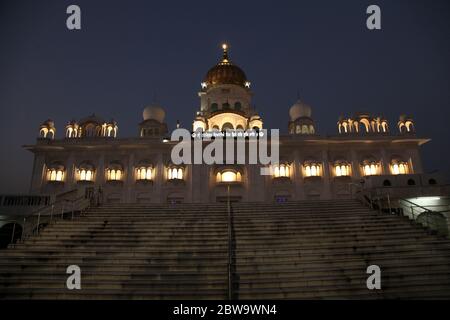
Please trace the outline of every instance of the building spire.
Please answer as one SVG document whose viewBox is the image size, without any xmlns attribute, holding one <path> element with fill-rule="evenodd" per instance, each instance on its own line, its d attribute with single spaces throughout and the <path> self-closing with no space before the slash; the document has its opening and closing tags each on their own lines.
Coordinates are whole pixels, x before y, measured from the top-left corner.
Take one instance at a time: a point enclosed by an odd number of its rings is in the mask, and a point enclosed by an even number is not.
<svg viewBox="0 0 450 320">
<path fill-rule="evenodd" d="M 225 43 L 223 43 L 222 46 L 223 51 L 223 55 L 222 59 L 221 64 L 228 64 L 230 63 L 228 55 L 228 45 Z"/>
</svg>

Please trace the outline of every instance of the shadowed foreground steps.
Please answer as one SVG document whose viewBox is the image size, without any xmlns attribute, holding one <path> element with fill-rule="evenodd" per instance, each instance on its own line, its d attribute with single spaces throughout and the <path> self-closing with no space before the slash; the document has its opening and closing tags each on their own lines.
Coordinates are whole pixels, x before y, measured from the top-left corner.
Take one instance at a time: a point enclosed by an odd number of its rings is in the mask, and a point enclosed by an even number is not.
<svg viewBox="0 0 450 320">
<path fill-rule="evenodd" d="M 427 233 L 425 229 L 403 217 L 379 214 L 352 200 L 319 201 L 315 200 L 282 204 L 232 203 L 232 265 L 233 299 L 299 299 L 450 298 L 450 240 Z M 0 252 L 0 299 L 226 299 L 228 295 L 228 217 L 226 204 L 214 204 L 150 205 L 128 204 L 106 205 L 88 210 L 87 215 L 73 220 L 59 220 L 46 227 L 41 234 Z M 372 292 L 366 288 L 366 268 L 373 264 L 380 266 L 382 273 L 382 290 Z M 69 291 L 66 287 L 66 268 L 70 265 L 79 265 L 82 272 L 82 290 Z"/>
</svg>

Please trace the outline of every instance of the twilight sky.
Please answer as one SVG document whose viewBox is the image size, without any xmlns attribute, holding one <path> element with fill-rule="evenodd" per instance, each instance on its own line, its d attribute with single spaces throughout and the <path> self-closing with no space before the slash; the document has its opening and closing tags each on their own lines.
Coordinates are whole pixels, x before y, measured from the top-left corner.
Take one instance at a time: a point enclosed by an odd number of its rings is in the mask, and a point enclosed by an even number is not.
<svg viewBox="0 0 450 320">
<path fill-rule="evenodd" d="M 438 170 L 449 176 L 450 139 L 450 0 L 385 0 L 247 1 L 224 0 L 218 1 L 70 0 L 0 0 L 0 193 L 28 193 L 33 156 L 20 146 L 34 143 L 40 123 L 49 118 L 56 122 L 58 139 L 63 137 L 65 124 L 72 119 L 79 119 L 95 112 L 107 120 L 114 118 L 119 124 L 119 137 L 137 136 L 137 125 L 142 119 L 142 109 L 156 99 L 166 109 L 168 127 L 173 129 L 178 118 L 184 127 L 190 128 L 195 111 L 199 108 L 198 93 L 203 76 L 220 58 L 220 43 L 229 42 L 231 60 L 243 69 L 252 83 L 255 106 L 263 118 L 266 128 L 278 128 L 287 132 L 288 111 L 299 93 L 303 100 L 313 106 L 313 116 L 320 134 L 336 134 L 337 117 L 364 110 L 387 117 L 393 131 L 400 114 L 407 113 L 414 117 L 419 136 L 434 139 L 421 150 L 426 172 Z M 82 31 L 69 31 L 66 27 L 66 8 L 71 4 L 80 5 L 82 12 Z M 371 4 L 380 5 L 382 12 L 382 31 L 369 31 L 366 27 L 366 8 Z"/>
</svg>

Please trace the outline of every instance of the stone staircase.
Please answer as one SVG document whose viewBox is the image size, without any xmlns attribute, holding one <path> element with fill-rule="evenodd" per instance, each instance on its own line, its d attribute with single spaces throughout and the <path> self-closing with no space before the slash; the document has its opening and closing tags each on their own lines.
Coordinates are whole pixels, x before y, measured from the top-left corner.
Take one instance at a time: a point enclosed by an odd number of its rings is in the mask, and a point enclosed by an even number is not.
<svg viewBox="0 0 450 320">
<path fill-rule="evenodd" d="M 381 215 L 362 206 L 354 200 L 292 202 L 284 204 L 232 203 L 233 299 L 324 299 L 423 298 L 450 298 L 450 241 L 427 233 L 421 226 L 414 224 L 405 218 L 392 215 Z M 90 209 L 86 215 L 73 220 L 59 220 L 46 227 L 41 234 L 0 252 L 0 299 L 226 299 L 228 294 L 228 254 L 227 205 L 218 203 L 214 204 L 150 205 L 128 204 L 107 205 Z M 382 290 L 371 291 L 366 288 L 366 268 L 373 264 L 380 266 L 382 273 Z M 79 265 L 82 273 L 82 290 L 66 290 L 66 268 L 70 265 Z"/>
</svg>

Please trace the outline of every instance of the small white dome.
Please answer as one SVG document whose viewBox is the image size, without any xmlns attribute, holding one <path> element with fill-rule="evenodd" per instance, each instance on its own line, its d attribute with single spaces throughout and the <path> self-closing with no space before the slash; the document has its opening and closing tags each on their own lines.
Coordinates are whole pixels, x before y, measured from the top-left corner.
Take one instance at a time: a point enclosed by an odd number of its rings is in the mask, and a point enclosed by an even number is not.
<svg viewBox="0 0 450 320">
<path fill-rule="evenodd" d="M 289 113 L 292 122 L 293 121 L 294 121 L 301 117 L 307 117 L 311 118 L 312 112 L 311 107 L 308 105 L 299 100 L 290 108 Z"/>
<path fill-rule="evenodd" d="M 145 120 L 143 121 L 152 119 L 157 121 L 161 123 L 163 123 L 165 118 L 165 112 L 163 108 L 159 106 L 147 106 L 143 111 L 143 119 Z"/>
</svg>

